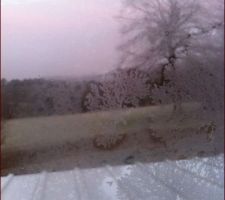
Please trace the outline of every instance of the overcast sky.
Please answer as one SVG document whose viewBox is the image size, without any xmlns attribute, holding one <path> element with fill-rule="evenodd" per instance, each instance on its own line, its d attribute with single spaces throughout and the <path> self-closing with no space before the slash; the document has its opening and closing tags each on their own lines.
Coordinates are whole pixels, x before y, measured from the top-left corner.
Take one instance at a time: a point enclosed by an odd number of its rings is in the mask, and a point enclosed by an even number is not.
<svg viewBox="0 0 225 200">
<path fill-rule="evenodd" d="M 20 79 L 27 78 L 61 76 L 79 76 L 102 73 L 112 69 L 116 64 L 118 58 L 118 54 L 116 48 L 119 43 L 119 24 L 113 16 L 117 15 L 120 7 L 120 0 L 34 0 L 2 0 L 2 77 L 9 79 L 18 78 Z"/>
</svg>

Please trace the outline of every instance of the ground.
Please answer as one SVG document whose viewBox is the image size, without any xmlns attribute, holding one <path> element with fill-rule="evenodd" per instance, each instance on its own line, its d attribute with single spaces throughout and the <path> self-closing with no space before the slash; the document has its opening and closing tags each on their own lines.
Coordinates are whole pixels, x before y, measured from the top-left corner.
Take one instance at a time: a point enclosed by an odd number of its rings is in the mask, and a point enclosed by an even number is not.
<svg viewBox="0 0 225 200">
<path fill-rule="evenodd" d="M 57 170 L 71 169 L 75 166 L 86 167 L 94 167 L 108 163 L 114 165 L 119 165 L 124 163 L 128 160 L 132 162 L 138 161 L 147 162 L 151 162 L 156 160 L 173 159 L 184 159 L 191 156 L 203 156 L 207 154 L 216 154 L 223 151 L 223 142 L 222 127 L 217 124 L 210 118 L 199 114 L 199 103 L 187 103 L 183 105 L 183 113 L 180 115 L 171 119 L 172 105 L 154 106 L 115 111 L 100 112 L 70 115 L 18 119 L 10 120 L 5 122 L 4 133 L 5 138 L 2 147 L 2 175 L 6 174 L 10 172 L 18 174 L 25 173 L 37 172 L 43 169 L 52 171 Z M 119 142 L 115 141 L 115 148 L 99 148 L 94 142 L 99 137 L 106 137 L 103 141 L 109 142 L 117 139 L 114 138 L 124 138 Z"/>
</svg>

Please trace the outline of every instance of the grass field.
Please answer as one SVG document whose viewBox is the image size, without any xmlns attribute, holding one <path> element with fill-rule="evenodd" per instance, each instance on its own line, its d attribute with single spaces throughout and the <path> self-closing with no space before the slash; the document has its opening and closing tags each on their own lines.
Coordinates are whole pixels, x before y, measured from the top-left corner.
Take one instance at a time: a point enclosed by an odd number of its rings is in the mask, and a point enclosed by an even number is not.
<svg viewBox="0 0 225 200">
<path fill-rule="evenodd" d="M 45 146 L 61 144 L 67 142 L 71 142 L 100 134 L 105 134 L 110 133 L 114 130 L 115 134 L 125 133 L 129 134 L 135 131 L 138 132 L 149 128 L 157 130 L 166 129 L 171 129 L 175 128 L 180 129 L 194 127 L 199 127 L 203 123 L 197 119 L 193 118 L 194 114 L 199 106 L 198 104 L 186 104 L 183 106 L 186 116 L 182 122 L 179 117 L 168 121 L 172 111 L 171 105 L 161 106 L 156 106 L 137 108 L 132 109 L 108 112 L 101 112 L 69 115 L 45 117 L 29 118 L 18 119 L 10 120 L 5 123 L 4 131 L 5 139 L 2 148 L 10 150 L 22 150 L 36 148 L 41 148 Z M 117 125 L 114 124 L 115 121 L 119 121 Z"/>
<path fill-rule="evenodd" d="M 4 125 L 4 140 L 1 146 L 3 157 L 3 174 L 12 173 L 32 173 L 42 169 L 57 170 L 69 169 L 74 167 L 78 162 L 85 167 L 95 167 L 106 161 L 112 164 L 121 164 L 121 160 L 128 156 L 133 152 L 138 152 L 138 159 L 142 162 L 151 162 L 155 160 L 183 158 L 195 155 L 200 152 L 213 152 L 216 146 L 218 152 L 222 152 L 223 144 L 223 135 L 220 135 L 213 143 L 211 135 L 214 131 L 207 132 L 209 127 L 205 126 L 210 122 L 210 117 L 198 115 L 199 104 L 195 103 L 183 104 L 183 113 L 178 116 L 171 117 L 172 109 L 172 105 L 154 106 L 115 111 L 100 112 L 70 115 L 16 119 L 6 121 Z M 92 141 L 96 136 L 101 135 L 107 136 L 113 134 L 113 135 L 126 134 L 126 141 L 111 153 L 108 151 L 103 152 L 94 148 Z M 206 130 L 199 134 L 197 133 L 201 128 Z M 221 134 L 222 127 L 215 130 Z M 155 135 L 153 138 L 150 130 L 154 130 Z M 142 152 L 143 156 L 139 153 Z"/>
</svg>

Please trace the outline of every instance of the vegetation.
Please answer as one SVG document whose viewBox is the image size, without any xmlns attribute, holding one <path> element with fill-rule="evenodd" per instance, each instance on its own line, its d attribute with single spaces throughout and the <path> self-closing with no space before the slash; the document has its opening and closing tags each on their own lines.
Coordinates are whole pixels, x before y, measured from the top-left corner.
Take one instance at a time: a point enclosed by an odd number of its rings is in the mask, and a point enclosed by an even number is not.
<svg viewBox="0 0 225 200">
<path fill-rule="evenodd" d="M 112 135 L 111 130 L 114 130 L 114 136 L 126 133 L 129 135 L 135 132 L 140 133 L 145 130 L 149 129 L 160 130 L 160 132 L 175 129 L 179 129 L 181 130 L 189 128 L 196 128 L 196 130 L 202 126 L 204 121 L 201 121 L 197 115 L 200 107 L 200 105 L 196 103 L 189 104 L 184 104 L 184 109 L 187 117 L 182 121 L 178 118 L 168 122 L 166 121 L 170 115 L 172 109 L 171 105 L 145 107 L 141 108 L 131 108 L 124 110 L 98 112 L 70 115 L 45 117 L 14 119 L 6 121 L 6 125 L 10 128 L 4 130 L 7 136 L 4 148 L 10 150 L 20 150 L 38 148 L 42 148 L 47 146 L 51 147 L 60 144 L 65 144 L 68 142 L 74 142 L 93 137 L 97 135 Z M 124 120 L 115 125 L 111 122 L 119 118 L 123 118 Z"/>
</svg>

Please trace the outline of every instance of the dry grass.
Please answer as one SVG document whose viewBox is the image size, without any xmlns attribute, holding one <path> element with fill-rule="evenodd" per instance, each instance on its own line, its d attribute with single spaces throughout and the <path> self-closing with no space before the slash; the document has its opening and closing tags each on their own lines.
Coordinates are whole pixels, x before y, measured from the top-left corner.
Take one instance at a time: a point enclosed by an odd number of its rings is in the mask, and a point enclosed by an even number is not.
<svg viewBox="0 0 225 200">
<path fill-rule="evenodd" d="M 184 111 L 186 115 L 183 121 L 178 118 L 168 121 L 172 109 L 171 105 L 146 107 L 124 110 L 108 112 L 101 112 L 81 114 L 58 116 L 31 118 L 8 120 L 6 123 L 6 127 L 3 132 L 6 137 L 2 148 L 5 150 L 26 150 L 43 147 L 64 144 L 68 142 L 74 142 L 77 140 L 82 140 L 89 137 L 93 137 L 100 134 L 105 134 L 115 132 L 115 134 L 139 132 L 150 128 L 156 130 L 181 129 L 191 127 L 191 128 L 200 126 L 200 121 L 193 118 L 193 113 L 195 113 L 199 105 L 197 104 L 184 104 Z M 123 122 L 119 123 L 116 126 L 113 122 L 118 119 L 123 119 Z"/>
</svg>

